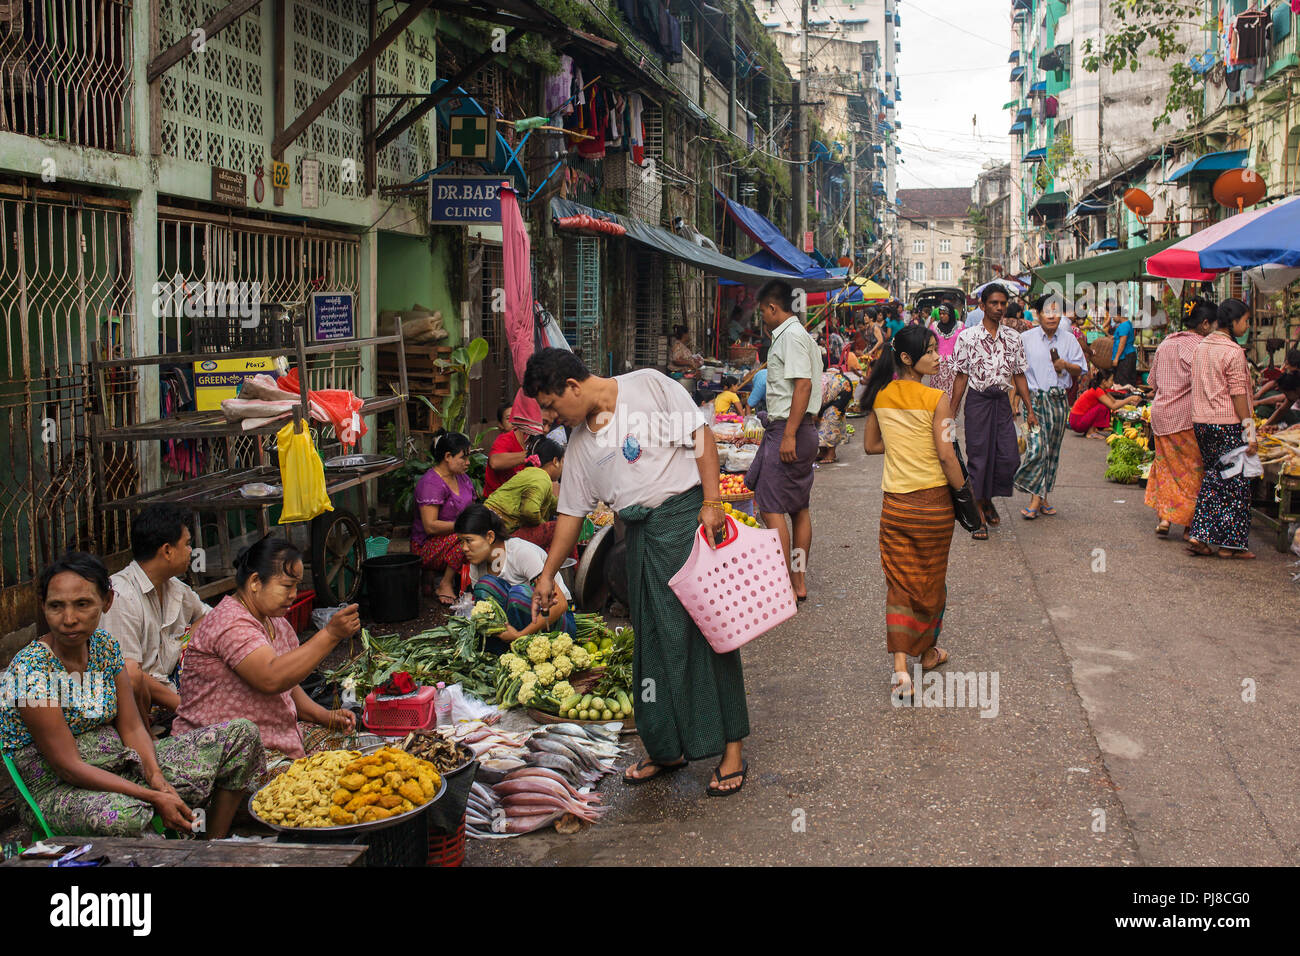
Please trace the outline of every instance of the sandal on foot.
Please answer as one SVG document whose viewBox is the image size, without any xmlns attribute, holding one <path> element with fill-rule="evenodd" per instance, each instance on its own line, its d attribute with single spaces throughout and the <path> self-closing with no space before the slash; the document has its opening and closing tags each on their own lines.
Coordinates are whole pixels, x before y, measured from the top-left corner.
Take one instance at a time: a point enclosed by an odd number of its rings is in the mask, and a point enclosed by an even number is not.
<svg viewBox="0 0 1300 956">
<path fill-rule="evenodd" d="M 936 653 L 943 656 L 938 658 L 935 662 L 928 666 L 924 665 L 924 654 L 922 658 L 922 671 L 927 672 L 939 667 L 948 662 L 950 655 L 946 650 L 935 648 Z"/>
<path fill-rule="evenodd" d="M 1020 513 L 1025 520 L 1035 520 L 1038 515 L 1039 511 L 1038 509 L 1022 508 Z"/>
<path fill-rule="evenodd" d="M 1189 538 L 1189 545 L 1186 549 L 1189 554 L 1198 557 L 1210 556 L 1215 553 L 1213 549 L 1201 542 Z"/>
<path fill-rule="evenodd" d="M 658 777 L 675 771 L 687 766 L 688 761 L 682 760 L 677 763 L 668 764 L 658 763 L 647 757 L 638 762 L 633 768 L 639 773 L 644 771 L 651 766 L 659 767 L 654 773 L 637 777 L 630 777 L 626 771 L 622 774 L 623 784 L 633 786 L 646 783 Z"/>
<path fill-rule="evenodd" d="M 1171 524 L 1167 522 L 1161 522 L 1155 530 L 1155 534 L 1160 537 L 1165 538 L 1169 536 L 1171 529 Z"/>
<path fill-rule="evenodd" d="M 989 536 L 988 525 L 984 525 L 970 533 L 973 540 L 988 540 Z"/>
<path fill-rule="evenodd" d="M 896 697 L 901 700 L 910 701 L 914 698 L 915 689 L 910 676 L 907 672 L 901 672 L 895 671 L 893 675 L 891 686 L 891 698 Z"/>
<path fill-rule="evenodd" d="M 1235 560 L 1255 560 L 1257 556 L 1248 549 L 1221 549 L 1217 552 L 1217 556 L 1222 559 Z"/>
<path fill-rule="evenodd" d="M 1039 513 L 1045 516 L 1057 516 L 1057 510 L 1052 506 L 1044 504 L 1038 508 Z"/>
<path fill-rule="evenodd" d="M 708 797 L 729 797 L 738 793 L 742 790 L 746 780 L 748 767 L 747 761 L 742 761 L 742 770 L 724 776 L 720 774 L 721 763 L 714 770 L 714 781 L 719 784 L 736 777 L 741 777 L 740 783 L 734 787 L 727 789 L 712 786 L 712 781 L 707 788 Z"/>
</svg>

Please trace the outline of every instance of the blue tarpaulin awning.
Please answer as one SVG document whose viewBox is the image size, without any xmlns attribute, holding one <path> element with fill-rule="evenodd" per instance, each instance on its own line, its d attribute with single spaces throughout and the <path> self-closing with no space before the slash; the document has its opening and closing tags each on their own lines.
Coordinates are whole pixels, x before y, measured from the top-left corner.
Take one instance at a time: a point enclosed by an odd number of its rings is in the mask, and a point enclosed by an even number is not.
<svg viewBox="0 0 1300 956">
<path fill-rule="evenodd" d="M 1010 55 L 1008 61 L 1010 63 L 1015 63 L 1019 61 L 1020 51 L 1016 50 L 1013 50 Z"/>
<path fill-rule="evenodd" d="M 1026 120 L 1032 117 L 1032 109 L 1028 107 L 1023 107 L 1018 110 L 1015 118 L 1017 121 Z"/>
<path fill-rule="evenodd" d="M 728 198 L 715 187 L 715 198 L 725 202 L 727 213 L 742 231 L 774 258 L 779 265 L 772 268 L 778 268 L 802 275 L 816 268 L 816 263 L 782 235 L 775 225 L 755 210 Z"/>
<path fill-rule="evenodd" d="M 872 190 L 873 194 L 883 196 L 887 194 L 885 184 L 878 182 L 874 182 L 872 185 Z"/>
<path fill-rule="evenodd" d="M 1016 81 L 1022 78 L 1026 72 L 1025 67 L 1021 65 L 1016 65 L 1012 70 L 1010 74 L 1010 81 Z"/>
<path fill-rule="evenodd" d="M 1091 244 L 1087 248 L 1088 252 L 1107 250 L 1115 250 L 1119 248 L 1118 237 L 1107 237 Z"/>
<path fill-rule="evenodd" d="M 720 276 L 747 285 L 760 285 L 771 279 L 789 280 L 791 273 L 758 267 L 732 258 L 661 227 L 649 224 L 633 217 L 611 213 L 561 198 L 553 198 L 550 206 L 552 218 L 561 219 L 585 214 L 594 218 L 610 220 L 623 226 L 627 230 L 624 238 L 636 242 L 664 255 L 677 259 L 708 274 Z M 810 291 L 822 291 L 842 286 L 842 280 L 822 274 L 802 277 L 802 286 Z M 757 213 L 747 209 L 761 220 Z"/>
<path fill-rule="evenodd" d="M 1045 93 L 1047 85 L 1046 81 L 1039 81 L 1032 84 L 1029 90 L 1029 94 L 1040 93 Z"/>
<path fill-rule="evenodd" d="M 1048 148 L 1044 147 L 1031 150 L 1025 154 L 1022 161 L 1027 162 L 1037 162 L 1045 160 Z"/>
<path fill-rule="evenodd" d="M 1237 150 L 1206 154 L 1182 166 L 1172 174 L 1167 182 L 1174 183 L 1192 174 L 1211 174 L 1216 175 L 1226 170 L 1245 167 L 1248 161 L 1249 150 Z"/>
<path fill-rule="evenodd" d="M 1017 122 L 1009 129 L 1009 135 L 1023 135 L 1026 129 L 1026 124 L 1022 122 Z"/>
<path fill-rule="evenodd" d="M 1073 217 L 1080 214 L 1093 214 L 1106 211 L 1109 207 L 1109 203 L 1091 200 L 1085 200 L 1072 207 L 1068 214 L 1068 217 Z"/>
</svg>

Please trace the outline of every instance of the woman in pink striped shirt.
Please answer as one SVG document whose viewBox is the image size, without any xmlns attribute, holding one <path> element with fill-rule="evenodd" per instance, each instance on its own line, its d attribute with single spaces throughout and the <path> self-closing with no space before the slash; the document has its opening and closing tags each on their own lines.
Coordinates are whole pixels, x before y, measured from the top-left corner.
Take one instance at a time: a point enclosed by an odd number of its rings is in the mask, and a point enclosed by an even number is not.
<svg viewBox="0 0 1300 956">
<path fill-rule="evenodd" d="M 1217 553 L 1220 558 L 1255 559 L 1249 548 L 1250 516 L 1250 480 L 1242 475 L 1225 478 L 1220 475 L 1220 458 L 1244 445 L 1251 455 L 1257 451 L 1251 407 L 1250 378 L 1244 352 L 1235 340 L 1249 329 L 1250 308 L 1237 299 L 1227 299 L 1218 306 L 1215 329 L 1203 339 L 1194 353 L 1192 375 L 1192 421 L 1205 472 L 1194 510 L 1188 551 L 1198 557 Z"/>
<path fill-rule="evenodd" d="M 1183 330 L 1171 334 L 1162 341 L 1153 358 L 1147 383 L 1155 389 L 1150 421 L 1154 435 L 1155 455 L 1145 494 L 1145 504 L 1158 512 L 1159 523 L 1155 531 L 1158 536 L 1167 537 L 1173 524 L 1184 526 L 1183 540 L 1189 540 L 1192 520 L 1204 470 L 1193 427 L 1192 406 L 1192 378 L 1194 353 L 1216 322 L 1217 310 L 1214 304 L 1202 301 L 1195 304 L 1185 321 Z"/>
</svg>

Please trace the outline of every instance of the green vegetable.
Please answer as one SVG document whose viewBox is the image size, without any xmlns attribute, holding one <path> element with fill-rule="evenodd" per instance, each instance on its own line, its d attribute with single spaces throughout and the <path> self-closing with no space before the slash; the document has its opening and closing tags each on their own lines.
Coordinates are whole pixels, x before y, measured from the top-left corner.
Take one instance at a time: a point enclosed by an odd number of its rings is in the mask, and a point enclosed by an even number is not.
<svg viewBox="0 0 1300 956">
<path fill-rule="evenodd" d="M 590 719 L 590 713 L 587 709 L 583 709 L 579 711 L 579 719 L 584 720 Z"/>
<path fill-rule="evenodd" d="M 583 695 L 577 694 L 572 694 L 564 699 L 561 703 L 560 706 L 562 710 L 567 711 L 573 709 L 582 699 Z"/>
<path fill-rule="evenodd" d="M 601 719 L 606 721 L 613 720 L 613 714 L 610 710 L 606 709 L 602 713 Z"/>
</svg>

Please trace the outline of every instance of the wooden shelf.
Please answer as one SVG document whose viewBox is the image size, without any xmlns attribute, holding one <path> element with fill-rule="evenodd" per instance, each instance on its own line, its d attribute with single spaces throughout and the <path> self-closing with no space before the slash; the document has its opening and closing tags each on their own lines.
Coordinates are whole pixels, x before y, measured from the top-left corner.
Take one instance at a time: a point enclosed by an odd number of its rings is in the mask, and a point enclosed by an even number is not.
<svg viewBox="0 0 1300 956">
<path fill-rule="evenodd" d="M 239 422 L 229 422 L 220 410 L 181 413 L 167 418 L 144 422 L 129 426 L 106 429 L 97 433 L 96 440 L 103 443 L 145 440 L 163 440 L 185 438 L 215 438 L 244 435 L 265 435 L 278 433 L 290 418 L 287 414 L 266 425 L 246 430 L 241 427 Z M 401 404 L 401 396 L 391 395 L 387 397 L 365 399 L 360 411 L 362 415 L 376 414 L 396 408 Z M 289 392 L 285 398 L 292 398 Z"/>
</svg>

